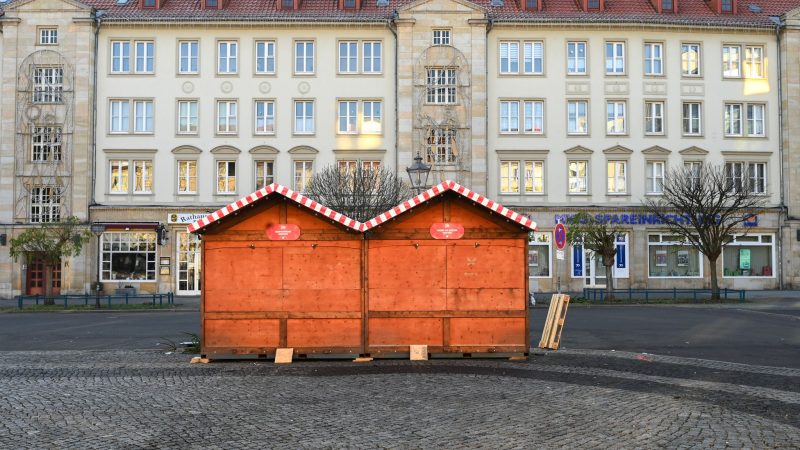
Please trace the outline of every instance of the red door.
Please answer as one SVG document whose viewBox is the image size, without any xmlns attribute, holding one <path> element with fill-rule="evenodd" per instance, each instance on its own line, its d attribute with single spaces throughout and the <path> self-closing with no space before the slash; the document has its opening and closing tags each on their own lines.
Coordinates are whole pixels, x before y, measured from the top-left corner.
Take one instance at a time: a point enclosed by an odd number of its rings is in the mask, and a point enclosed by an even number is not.
<svg viewBox="0 0 800 450">
<path fill-rule="evenodd" d="M 28 264 L 26 290 L 26 295 L 44 295 L 46 290 L 45 287 L 45 265 L 42 259 L 31 259 Z M 53 268 L 52 281 L 52 295 L 60 295 L 61 279 L 61 268 L 59 263 Z"/>
</svg>

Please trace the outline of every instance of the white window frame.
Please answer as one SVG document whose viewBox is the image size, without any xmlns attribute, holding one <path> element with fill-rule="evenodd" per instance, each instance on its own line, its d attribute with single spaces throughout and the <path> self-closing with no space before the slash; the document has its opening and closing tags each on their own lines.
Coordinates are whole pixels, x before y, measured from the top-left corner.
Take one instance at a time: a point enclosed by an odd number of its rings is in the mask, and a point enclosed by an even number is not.
<svg viewBox="0 0 800 450">
<path fill-rule="evenodd" d="M 457 83 L 458 77 L 457 68 L 453 67 L 428 67 L 426 70 L 427 75 L 426 82 L 427 93 L 426 98 L 428 104 L 437 105 L 450 105 L 457 104 Z"/>
<path fill-rule="evenodd" d="M 313 135 L 315 132 L 315 102 L 312 100 L 294 100 L 294 117 L 293 134 L 298 135 Z"/>
<path fill-rule="evenodd" d="M 766 161 L 725 161 L 725 166 L 726 182 L 733 182 L 734 192 L 738 192 L 745 188 L 745 183 L 752 193 L 760 195 L 768 195 L 768 165 Z"/>
<path fill-rule="evenodd" d="M 153 134 L 154 130 L 154 101 L 151 99 L 138 99 L 133 100 L 134 118 L 134 123 L 133 132 L 136 134 Z"/>
<path fill-rule="evenodd" d="M 765 50 L 763 46 L 755 46 L 747 45 L 744 50 L 744 55 L 742 67 L 743 67 L 743 76 L 746 78 L 765 78 Z"/>
<path fill-rule="evenodd" d="M 744 105 L 741 103 L 725 103 L 724 108 L 724 135 L 727 137 L 740 137 L 743 135 L 744 121 L 743 115 Z"/>
<path fill-rule="evenodd" d="M 702 64 L 702 48 L 701 44 L 688 42 L 689 43 L 681 43 L 681 58 L 680 62 L 681 66 L 681 75 L 684 77 L 703 77 Z M 692 61 L 696 62 L 697 73 L 694 73 L 690 70 Z M 693 59 L 692 55 L 696 55 Z"/>
<path fill-rule="evenodd" d="M 62 66 L 33 66 L 33 103 L 45 103 L 50 104 L 63 102 L 64 70 Z"/>
<path fill-rule="evenodd" d="M 664 46 L 662 42 L 645 42 L 643 51 L 644 53 L 644 74 L 647 76 L 664 76 L 664 66 L 663 62 L 664 54 L 663 50 Z M 651 56 L 648 59 L 648 49 Z"/>
<path fill-rule="evenodd" d="M 742 55 L 742 49 L 741 45 L 735 44 L 725 44 L 722 49 L 722 68 L 723 78 L 741 78 L 743 73 L 742 62 L 743 64 Z"/>
<path fill-rule="evenodd" d="M 589 135 L 589 102 L 586 100 L 568 100 L 567 105 L 567 135 Z M 574 113 L 575 117 L 574 121 L 575 125 L 574 130 L 571 125 L 571 117 Z M 583 130 L 579 127 L 582 118 L 584 123 Z M 583 114 L 581 114 L 581 104 L 583 107 Z M 574 112 L 572 110 L 574 107 Z"/>
<path fill-rule="evenodd" d="M 52 223 L 59 222 L 61 218 L 61 210 L 62 188 L 55 185 L 38 185 L 30 187 L 29 206 L 29 223 Z"/>
<path fill-rule="evenodd" d="M 127 134 L 131 132 L 131 101 L 128 99 L 111 99 L 109 102 L 109 123 L 108 132 L 111 134 Z"/>
<path fill-rule="evenodd" d="M 605 71 L 606 75 L 617 76 L 626 74 L 625 53 L 625 41 L 605 41 L 605 55 L 606 67 Z M 609 56 L 609 49 L 611 53 Z"/>
<path fill-rule="evenodd" d="M 238 184 L 238 169 L 236 160 L 224 160 L 220 159 L 215 161 L 216 185 L 215 191 L 216 195 L 236 195 Z M 233 182 L 233 190 L 230 189 L 231 182 Z M 221 173 L 223 166 L 225 174 Z M 233 169 L 233 175 L 230 174 L 232 167 Z M 219 189 L 222 185 L 223 189 Z"/>
<path fill-rule="evenodd" d="M 276 42 L 273 40 L 257 40 L 255 43 L 255 73 L 259 75 L 274 75 L 276 72 Z"/>
<path fill-rule="evenodd" d="M 662 160 L 648 160 L 645 164 L 645 191 L 646 195 L 663 195 L 663 185 L 666 175 L 666 161 Z"/>
<path fill-rule="evenodd" d="M 567 75 L 588 75 L 588 42 L 584 41 L 568 41 L 567 44 L 566 56 L 567 60 Z M 570 56 L 571 47 L 574 47 L 574 55 Z M 580 55 L 580 49 L 583 48 L 583 56 Z"/>
<path fill-rule="evenodd" d="M 500 74 L 518 74 L 520 71 L 520 45 L 518 41 L 501 41 L 499 50 L 500 62 Z"/>
<path fill-rule="evenodd" d="M 607 175 L 606 192 L 610 195 L 616 195 L 627 194 L 627 187 L 628 161 L 624 160 L 609 160 L 606 165 L 607 167 Z"/>
<path fill-rule="evenodd" d="M 314 160 L 293 160 L 293 190 L 300 193 L 304 193 L 310 179 L 313 175 L 314 165 Z"/>
<path fill-rule="evenodd" d="M 354 100 L 339 100 L 337 103 L 337 134 L 359 134 L 359 114 L 358 101 Z"/>
<path fill-rule="evenodd" d="M 769 233 L 750 233 L 746 234 L 737 234 L 733 236 L 733 241 L 723 246 L 723 251 L 721 257 L 721 266 L 722 278 L 729 279 L 773 279 L 777 276 L 776 263 L 776 251 L 775 234 Z M 772 272 L 771 276 L 735 275 L 725 275 L 725 252 L 729 250 L 734 250 L 738 251 L 737 247 L 743 246 L 754 247 L 771 247 L 771 266 Z M 752 238 L 757 237 L 757 242 L 749 241 L 738 241 L 744 237 Z M 767 235 L 770 242 L 765 242 Z"/>
<path fill-rule="evenodd" d="M 157 281 L 156 265 L 159 252 L 157 235 L 154 231 L 150 232 L 135 231 L 117 232 L 107 232 L 101 233 L 101 251 L 99 256 L 101 265 L 101 274 L 100 281 L 107 282 L 113 282 L 136 283 L 144 282 L 153 283 Z M 145 254 L 145 278 L 141 279 L 112 279 L 111 276 L 113 260 L 112 255 L 115 253 L 136 253 Z M 119 250 L 114 250 L 112 244 L 113 240 L 112 236 L 120 236 L 116 243 L 117 243 Z M 127 250 L 123 250 L 124 247 L 141 249 L 135 251 Z M 147 250 L 140 250 L 143 248 Z"/>
<path fill-rule="evenodd" d="M 567 179 L 568 185 L 568 195 L 582 195 L 584 196 L 589 194 L 589 160 L 568 160 L 568 175 Z M 580 175 L 581 167 L 584 174 L 583 176 Z M 572 175 L 573 171 L 576 175 Z"/>
<path fill-rule="evenodd" d="M 529 233 L 529 244 L 528 267 L 529 278 L 546 279 L 552 278 L 553 270 L 553 263 L 552 232 L 540 232 L 537 231 Z M 530 252 L 534 247 L 547 247 L 548 251 L 548 275 L 532 275 L 531 265 Z"/>
<path fill-rule="evenodd" d="M 527 134 L 541 135 L 545 133 L 545 121 L 544 100 L 522 100 L 522 124 L 521 129 L 522 133 Z"/>
<path fill-rule="evenodd" d="M 38 45 L 58 45 L 58 27 L 47 27 L 40 27 L 38 30 Z"/>
<path fill-rule="evenodd" d="M 194 135 L 199 133 L 199 102 L 196 100 L 178 100 L 177 110 L 178 112 L 178 119 L 177 134 Z"/>
<path fill-rule="evenodd" d="M 434 164 L 452 164 L 456 162 L 457 158 L 454 149 L 457 137 L 457 129 L 446 127 L 438 127 L 429 129 L 426 144 L 426 162 Z"/>
<path fill-rule="evenodd" d="M 645 135 L 665 135 L 665 101 L 649 101 L 645 101 Z"/>
<path fill-rule="evenodd" d="M 701 180 L 701 174 L 703 163 L 702 161 L 684 161 L 684 168 L 688 171 L 691 181 L 694 186 L 698 186 Z"/>
<path fill-rule="evenodd" d="M 133 170 L 129 172 L 132 177 L 133 181 L 131 185 L 134 194 L 152 194 L 154 189 L 153 185 L 154 181 L 153 172 L 154 169 L 152 160 L 148 159 L 144 160 L 137 159 L 132 161 Z M 137 187 L 138 184 L 142 187 Z"/>
<path fill-rule="evenodd" d="M 31 156 L 30 161 L 37 163 L 62 161 L 62 148 L 63 128 L 60 126 L 47 126 L 33 125 L 31 133 Z"/>
<path fill-rule="evenodd" d="M 499 190 L 501 195 L 514 194 L 520 194 L 521 189 L 521 185 L 520 181 L 522 177 L 520 169 L 520 161 L 516 160 L 500 160 L 500 178 L 499 176 L 500 183 Z M 516 189 L 513 187 L 516 182 Z"/>
<path fill-rule="evenodd" d="M 607 122 L 606 135 L 623 135 L 627 134 L 627 101 L 611 100 L 607 102 Z"/>
<path fill-rule="evenodd" d="M 363 100 L 362 104 L 361 124 L 360 133 L 365 134 L 379 135 L 383 133 L 382 126 L 382 116 L 383 106 L 381 100 Z"/>
<path fill-rule="evenodd" d="M 746 125 L 745 132 L 748 137 L 766 137 L 766 104 L 762 103 L 746 103 L 745 108 Z M 757 109 L 761 109 L 760 118 L 753 117 L 753 114 Z M 759 123 L 761 131 L 760 133 L 754 131 Z"/>
<path fill-rule="evenodd" d="M 126 40 L 110 40 L 111 72 L 113 74 L 127 74 L 131 72 L 131 42 Z M 119 48 L 119 54 L 117 51 Z"/>
<path fill-rule="evenodd" d="M 180 40 L 178 43 L 178 51 L 179 55 L 178 62 L 178 73 L 182 75 L 189 74 L 198 74 L 200 66 L 199 63 L 199 41 L 195 40 Z M 186 69 L 184 69 L 184 61 L 186 64 Z"/>
<path fill-rule="evenodd" d="M 544 42 L 540 40 L 533 40 L 531 41 L 523 41 L 522 46 L 522 58 L 520 66 L 523 73 L 527 75 L 544 75 Z M 530 61 L 530 70 L 528 66 L 528 61 Z M 537 61 L 539 67 L 537 71 Z"/>
<path fill-rule="evenodd" d="M 269 159 L 267 160 L 254 160 L 254 170 L 255 190 L 261 189 L 275 182 L 275 176 L 274 172 L 275 164 L 274 160 Z"/>
<path fill-rule="evenodd" d="M 663 239 L 670 237 L 680 237 L 664 232 L 666 233 L 648 233 L 647 236 L 648 243 L 647 252 L 648 265 L 647 272 L 648 278 L 657 279 L 702 279 L 704 276 L 704 267 L 705 259 L 704 255 L 695 249 L 691 248 L 691 244 L 687 242 L 677 241 L 666 241 Z M 652 275 L 649 258 L 650 258 L 650 251 L 651 247 L 662 247 L 666 248 L 673 247 L 689 247 L 688 252 L 693 250 L 697 253 L 699 274 L 690 276 L 656 275 Z M 658 235 L 658 242 L 652 239 Z M 666 252 L 670 250 L 662 250 Z"/>
<path fill-rule="evenodd" d="M 155 48 L 155 43 L 151 40 L 136 40 L 134 43 L 134 73 L 139 74 L 152 74 L 155 72 L 154 67 L 155 60 L 154 56 Z M 140 61 L 143 65 L 140 70 Z"/>
<path fill-rule="evenodd" d="M 259 135 L 275 135 L 275 100 L 256 99 L 253 107 L 254 115 L 254 134 Z"/>
<path fill-rule="evenodd" d="M 432 29 L 432 45 L 436 46 L 443 45 L 451 45 L 451 29 Z"/>
<path fill-rule="evenodd" d="M 197 160 L 191 159 L 177 161 L 178 179 L 177 187 L 176 187 L 178 195 L 192 195 L 197 194 L 198 170 L 198 164 Z M 186 187 L 183 191 L 181 188 L 181 182 L 184 182 Z M 194 175 L 192 175 L 192 168 L 194 168 Z M 194 184 L 194 189 L 192 189 L 192 184 Z"/>
<path fill-rule="evenodd" d="M 520 188 L 523 194 L 530 195 L 543 195 L 545 192 L 545 171 L 544 160 L 525 159 L 521 161 L 521 172 L 522 178 Z M 540 188 L 537 192 L 537 178 L 540 181 L 539 186 Z M 531 180 L 530 191 L 528 188 L 528 181 Z M 537 177 L 537 171 L 541 175 Z"/>
<path fill-rule="evenodd" d="M 382 74 L 383 49 L 382 46 L 382 41 L 364 41 L 361 43 L 362 57 L 362 70 L 364 74 Z"/>
<path fill-rule="evenodd" d="M 295 40 L 293 45 L 294 57 L 294 69 L 293 73 L 296 75 L 313 75 L 315 72 L 315 42 L 312 40 Z"/>
<path fill-rule="evenodd" d="M 682 135 L 687 136 L 700 136 L 703 134 L 702 117 L 702 102 L 682 102 Z M 696 104 L 697 109 L 697 113 L 695 116 L 693 109 Z M 697 125 L 697 132 L 693 131 L 695 121 Z M 689 114 L 687 117 L 687 110 Z"/>
<path fill-rule="evenodd" d="M 130 162 L 126 159 L 116 159 L 112 160 L 109 160 L 109 194 L 114 195 L 128 195 L 130 188 Z M 117 188 L 115 188 L 115 181 L 117 184 Z M 116 170 L 117 175 L 114 174 Z"/>
<path fill-rule="evenodd" d="M 520 131 L 520 101 L 514 100 L 500 100 L 500 112 L 499 117 L 500 119 L 499 130 L 501 134 L 518 134 Z"/>
<path fill-rule="evenodd" d="M 216 134 L 223 135 L 234 135 L 238 133 L 238 100 L 216 100 Z"/>
<path fill-rule="evenodd" d="M 217 52 L 216 71 L 217 75 L 234 75 L 238 73 L 238 62 L 239 56 L 238 45 L 238 41 L 234 40 L 218 40 L 216 44 Z"/>
<path fill-rule="evenodd" d="M 340 40 L 337 44 L 337 52 L 338 56 L 337 61 L 337 72 L 340 74 L 355 74 L 359 73 L 359 42 L 356 40 Z"/>
</svg>

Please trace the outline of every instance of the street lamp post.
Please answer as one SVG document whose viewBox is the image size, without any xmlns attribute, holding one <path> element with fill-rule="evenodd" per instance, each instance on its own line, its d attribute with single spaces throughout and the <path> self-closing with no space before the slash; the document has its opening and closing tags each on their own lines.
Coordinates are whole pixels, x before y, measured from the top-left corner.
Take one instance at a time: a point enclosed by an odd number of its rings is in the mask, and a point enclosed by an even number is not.
<svg viewBox="0 0 800 450">
<path fill-rule="evenodd" d="M 414 163 L 406 169 L 410 179 L 412 187 L 416 192 L 418 194 L 420 194 L 427 184 L 428 177 L 431 170 L 431 166 L 423 163 L 419 151 L 414 159 Z"/>
<path fill-rule="evenodd" d="M 102 252 L 100 240 L 101 235 L 103 234 L 106 228 L 104 224 L 96 223 L 92 223 L 90 226 L 91 233 L 97 237 L 97 250 L 98 248 L 97 261 L 96 282 L 94 288 L 96 296 L 96 302 L 95 306 L 98 310 L 100 307 L 100 282 L 101 260 L 102 260 L 101 255 Z"/>
</svg>

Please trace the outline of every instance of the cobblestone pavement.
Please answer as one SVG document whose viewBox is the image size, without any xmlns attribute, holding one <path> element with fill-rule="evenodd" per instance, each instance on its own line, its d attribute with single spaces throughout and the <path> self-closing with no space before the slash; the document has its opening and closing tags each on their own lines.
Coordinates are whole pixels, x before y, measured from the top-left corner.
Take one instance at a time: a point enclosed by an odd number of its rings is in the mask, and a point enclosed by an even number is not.
<svg viewBox="0 0 800 450">
<path fill-rule="evenodd" d="M 385 360 L 359 364 L 347 361 L 305 361 L 278 367 L 268 361 L 213 362 L 207 365 L 189 365 L 189 356 L 148 351 L 90 351 L 0 352 L 0 448 L 356 448 L 800 448 L 800 369 L 766 367 L 633 353 L 573 350 L 536 354 L 526 363 L 501 360 L 435 360 L 424 362 Z"/>
</svg>

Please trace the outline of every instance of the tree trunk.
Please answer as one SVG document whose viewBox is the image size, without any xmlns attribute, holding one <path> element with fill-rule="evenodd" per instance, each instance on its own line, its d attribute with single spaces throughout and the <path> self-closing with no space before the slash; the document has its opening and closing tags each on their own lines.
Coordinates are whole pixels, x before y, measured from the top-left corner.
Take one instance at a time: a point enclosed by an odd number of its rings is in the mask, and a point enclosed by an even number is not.
<svg viewBox="0 0 800 450">
<path fill-rule="evenodd" d="M 711 298 L 713 300 L 720 300 L 720 292 L 718 282 L 717 265 L 716 263 L 717 259 L 716 257 L 713 259 L 709 258 L 710 272 L 711 289 L 712 293 Z"/>
<path fill-rule="evenodd" d="M 49 263 L 44 263 L 44 279 L 45 305 L 52 305 L 54 304 L 52 284 L 53 284 L 53 265 Z"/>
<path fill-rule="evenodd" d="M 614 301 L 615 299 L 614 295 L 613 280 L 613 257 L 612 259 L 612 264 L 606 265 L 604 260 L 605 271 L 606 271 L 605 275 L 606 281 L 606 301 Z"/>
</svg>

